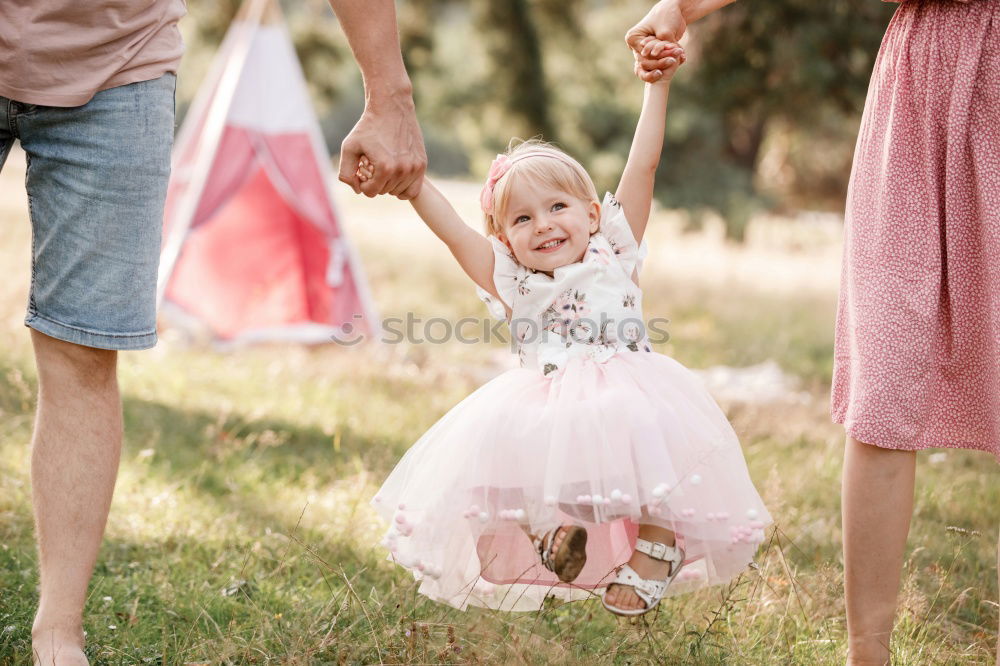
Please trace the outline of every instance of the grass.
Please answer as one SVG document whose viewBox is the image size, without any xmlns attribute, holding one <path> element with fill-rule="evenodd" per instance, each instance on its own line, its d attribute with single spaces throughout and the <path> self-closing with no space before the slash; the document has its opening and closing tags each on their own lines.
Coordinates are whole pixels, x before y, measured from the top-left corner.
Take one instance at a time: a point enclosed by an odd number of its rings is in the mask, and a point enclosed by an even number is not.
<svg viewBox="0 0 1000 666">
<path fill-rule="evenodd" d="M 743 282 L 716 284 L 649 262 L 646 313 L 670 317 L 671 340 L 661 348 L 691 366 L 752 364 L 772 357 L 801 380 L 810 400 L 766 405 L 725 405 L 745 446 L 751 473 L 778 522 L 753 569 L 727 589 L 713 589 L 666 602 L 661 610 L 638 622 L 615 621 L 595 601 L 550 605 L 538 613 L 506 614 L 476 609 L 461 613 L 417 596 L 413 580 L 385 560 L 377 544 L 383 529 L 366 503 L 399 456 L 437 418 L 506 362 L 501 345 L 372 345 L 359 348 L 257 348 L 224 355 L 167 341 L 154 351 L 122 355 L 120 366 L 127 438 L 112 515 L 87 604 L 88 653 L 95 664 L 584 663 L 621 664 L 840 664 L 845 652 L 839 545 L 839 475 L 842 433 L 826 417 L 834 294 L 782 292 Z M 904 576 L 895 649 L 898 664 L 990 664 L 997 623 L 995 548 L 1000 502 L 995 463 L 985 455 L 951 451 L 942 459 L 919 456 L 916 510 Z M 15 162 L 0 178 L 0 265 L 11 267 L 0 289 L 0 665 L 28 660 L 36 581 L 27 458 L 36 383 L 23 317 L 29 242 Z M 384 315 L 453 316 L 482 314 L 469 286 L 425 232 L 397 205 L 341 197 Z M 679 242 L 663 217 L 652 229 L 652 244 Z"/>
</svg>

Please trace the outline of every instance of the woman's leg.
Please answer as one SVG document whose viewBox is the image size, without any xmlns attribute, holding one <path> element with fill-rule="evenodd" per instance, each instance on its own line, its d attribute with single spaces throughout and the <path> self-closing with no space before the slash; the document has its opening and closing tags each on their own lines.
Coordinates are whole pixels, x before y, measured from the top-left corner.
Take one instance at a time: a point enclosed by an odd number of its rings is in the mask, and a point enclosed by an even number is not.
<svg viewBox="0 0 1000 666">
<path fill-rule="evenodd" d="M 842 489 L 844 573 L 848 636 L 848 665 L 888 664 L 890 656 L 889 645 L 894 619 L 904 553 L 913 508 L 915 452 L 879 448 L 848 437 L 846 445 Z"/>
<path fill-rule="evenodd" d="M 654 559 L 638 551 L 634 551 L 628 563 L 639 576 L 645 579 L 661 580 L 669 578 L 671 563 Z M 645 603 L 639 598 L 632 587 L 623 585 L 611 585 L 608 590 L 606 599 L 609 604 L 624 610 L 637 610 L 645 607 Z M 638 536 L 643 539 L 671 546 L 675 545 L 675 535 L 671 530 L 657 526 L 644 524 L 639 527 Z"/>
</svg>

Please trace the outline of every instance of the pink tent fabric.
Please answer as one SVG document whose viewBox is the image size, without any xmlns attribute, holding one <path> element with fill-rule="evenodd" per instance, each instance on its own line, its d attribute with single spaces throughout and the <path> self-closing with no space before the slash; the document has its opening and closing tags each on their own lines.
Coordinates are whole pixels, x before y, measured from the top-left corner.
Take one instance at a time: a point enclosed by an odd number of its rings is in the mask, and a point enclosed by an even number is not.
<svg viewBox="0 0 1000 666">
<path fill-rule="evenodd" d="M 333 176 L 292 44 L 271 0 L 253 0 L 232 27 L 179 135 L 165 212 L 164 245 L 160 278 L 161 320 L 166 323 L 208 329 L 214 338 L 228 342 L 273 340 L 328 341 L 334 334 L 350 337 L 372 329 L 375 316 L 360 263 L 340 226 L 329 188 Z M 263 25 L 259 19 L 265 8 L 274 19 Z"/>
</svg>

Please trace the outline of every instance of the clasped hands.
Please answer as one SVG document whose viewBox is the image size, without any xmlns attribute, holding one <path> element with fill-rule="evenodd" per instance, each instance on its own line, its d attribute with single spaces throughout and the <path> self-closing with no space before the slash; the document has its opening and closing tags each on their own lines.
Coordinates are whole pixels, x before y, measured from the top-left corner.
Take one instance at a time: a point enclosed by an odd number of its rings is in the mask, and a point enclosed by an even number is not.
<svg viewBox="0 0 1000 666">
<path fill-rule="evenodd" d="M 358 123 L 342 144 L 339 180 L 352 186 L 355 192 L 371 197 L 381 194 L 391 194 L 405 201 L 416 197 L 420 190 L 427 161 L 421 133 L 410 101 L 409 107 L 404 100 L 396 109 L 366 109 Z M 687 61 L 684 49 L 676 42 L 664 40 L 650 34 L 636 38 L 630 31 L 627 41 L 633 49 L 635 75 L 646 82 L 653 84 L 670 80 L 680 65 Z"/>
</svg>

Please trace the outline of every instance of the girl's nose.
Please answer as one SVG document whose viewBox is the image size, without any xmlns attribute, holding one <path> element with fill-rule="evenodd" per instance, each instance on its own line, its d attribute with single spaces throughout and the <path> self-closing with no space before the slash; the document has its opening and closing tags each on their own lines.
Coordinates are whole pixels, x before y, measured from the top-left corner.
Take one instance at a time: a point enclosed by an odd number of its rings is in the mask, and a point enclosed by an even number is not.
<svg viewBox="0 0 1000 666">
<path fill-rule="evenodd" d="M 546 217 L 542 216 L 535 217 L 535 230 L 536 234 L 544 233 L 552 228 L 552 224 Z"/>
</svg>

